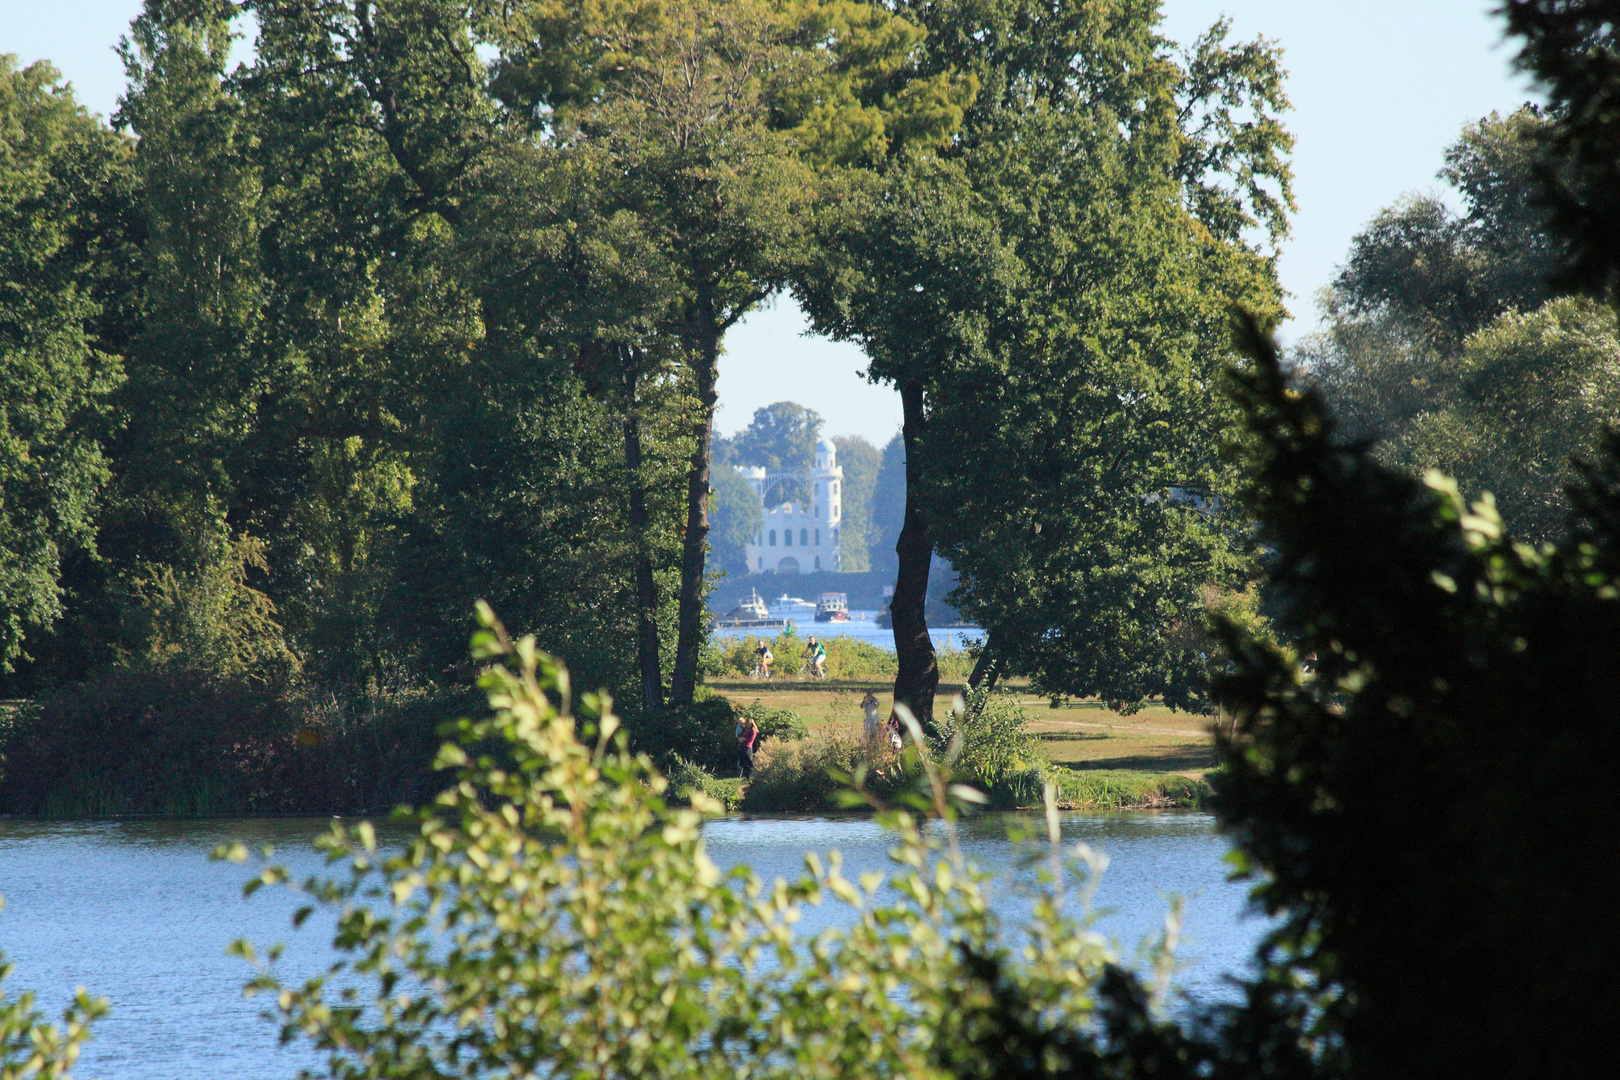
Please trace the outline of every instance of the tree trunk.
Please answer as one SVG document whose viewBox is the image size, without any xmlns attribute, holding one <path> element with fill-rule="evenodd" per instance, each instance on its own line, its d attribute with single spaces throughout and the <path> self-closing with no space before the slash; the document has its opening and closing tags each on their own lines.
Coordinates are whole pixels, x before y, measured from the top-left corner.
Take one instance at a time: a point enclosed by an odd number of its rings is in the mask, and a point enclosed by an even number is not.
<svg viewBox="0 0 1620 1080">
<path fill-rule="evenodd" d="M 636 389 L 639 360 L 631 346 L 616 345 L 621 367 L 624 409 L 623 426 L 626 465 L 629 481 L 629 526 L 635 548 L 634 575 L 638 631 L 638 660 L 641 679 L 642 710 L 649 714 L 661 712 L 664 707 L 657 614 L 658 598 L 651 557 L 645 484 L 641 473 L 643 456 Z"/>
<path fill-rule="evenodd" d="M 698 414 L 692 428 L 695 445 L 689 461 L 686 528 L 684 538 L 677 622 L 678 638 L 669 702 L 674 706 L 688 705 L 693 701 L 697 680 L 700 648 L 704 638 L 703 585 L 709 527 L 707 509 L 710 486 L 711 444 L 720 335 L 714 315 L 712 297 L 702 290 L 698 296 L 691 345 L 695 396 L 698 402 Z"/>
<path fill-rule="evenodd" d="M 900 385 L 903 410 L 902 436 L 905 449 L 906 502 L 903 526 L 895 547 L 899 562 L 894 594 L 890 608 L 898 665 L 894 689 L 894 702 L 907 705 L 926 732 L 933 729 L 933 703 L 939 680 L 936 656 L 930 639 L 924 611 L 933 545 L 918 496 L 920 460 L 917 448 L 925 423 L 922 384 L 910 379 Z"/>
<path fill-rule="evenodd" d="M 995 654 L 995 639 L 993 633 L 987 636 L 968 681 L 967 690 L 972 691 L 982 688 L 988 691 L 993 689 L 1001 674 L 1001 664 Z"/>
</svg>

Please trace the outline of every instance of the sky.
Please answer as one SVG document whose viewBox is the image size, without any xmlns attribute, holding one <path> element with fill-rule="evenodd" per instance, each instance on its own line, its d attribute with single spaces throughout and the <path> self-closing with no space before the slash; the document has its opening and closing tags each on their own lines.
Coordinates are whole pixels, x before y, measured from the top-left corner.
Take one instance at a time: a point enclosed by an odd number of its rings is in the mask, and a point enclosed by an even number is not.
<svg viewBox="0 0 1620 1080">
<path fill-rule="evenodd" d="M 1310 331 L 1317 321 L 1314 299 L 1343 259 L 1352 238 L 1378 210 L 1411 190 L 1443 190 L 1436 178 L 1444 150 L 1464 124 L 1495 111 L 1507 112 L 1534 96 L 1529 84 L 1515 73 L 1489 0 L 1164 0 L 1164 34 L 1187 43 L 1225 13 L 1237 39 L 1265 36 L 1283 46 L 1292 110 L 1284 120 L 1297 139 L 1293 160 L 1298 208 L 1278 263 L 1293 319 L 1281 331 L 1285 340 Z M 728 334 L 718 385 L 717 431 L 729 435 L 747 425 L 755 409 L 779 401 L 795 401 L 822 414 L 828 434 L 862 435 L 881 447 L 899 428 L 901 409 L 896 391 L 863 379 L 864 358 L 857 347 L 806 336 L 804 318 L 786 297 L 746 318 Z M 138 0 L 0 0 L 0 52 L 16 53 L 23 65 L 48 57 L 72 83 L 81 101 L 94 112 L 112 115 L 124 78 L 113 47 L 141 6 Z"/>
</svg>

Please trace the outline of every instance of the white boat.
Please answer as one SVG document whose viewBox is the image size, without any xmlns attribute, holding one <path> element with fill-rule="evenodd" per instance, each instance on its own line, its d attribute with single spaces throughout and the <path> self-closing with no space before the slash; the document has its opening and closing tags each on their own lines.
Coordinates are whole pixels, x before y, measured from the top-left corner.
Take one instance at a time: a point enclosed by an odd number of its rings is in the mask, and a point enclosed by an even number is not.
<svg viewBox="0 0 1620 1080">
<path fill-rule="evenodd" d="M 840 592 L 825 592 L 820 594 L 814 616 L 816 622 L 846 622 L 850 620 L 847 602 L 847 594 Z"/>
<path fill-rule="evenodd" d="M 725 615 L 711 619 L 710 624 L 712 629 L 786 630 L 793 627 L 792 619 L 773 616 L 757 593 L 752 590 L 750 595 Z"/>
<path fill-rule="evenodd" d="M 770 603 L 769 611 L 771 616 L 779 618 L 811 618 L 816 614 L 817 604 L 784 594 Z"/>
</svg>

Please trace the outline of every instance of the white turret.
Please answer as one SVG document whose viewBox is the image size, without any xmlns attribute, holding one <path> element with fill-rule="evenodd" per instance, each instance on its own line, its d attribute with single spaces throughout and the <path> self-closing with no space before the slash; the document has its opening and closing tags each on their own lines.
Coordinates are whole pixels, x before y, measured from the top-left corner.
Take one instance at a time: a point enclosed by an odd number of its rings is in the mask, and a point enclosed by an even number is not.
<svg viewBox="0 0 1620 1080">
<path fill-rule="evenodd" d="M 747 549 L 749 572 L 754 573 L 770 570 L 792 572 L 840 569 L 840 547 L 842 468 L 836 464 L 836 447 L 830 439 L 820 439 L 815 449 L 815 465 L 809 472 L 792 470 L 770 471 L 760 467 L 738 469 L 762 501 L 763 526 Z M 810 501 L 801 501 L 807 493 Z"/>
</svg>

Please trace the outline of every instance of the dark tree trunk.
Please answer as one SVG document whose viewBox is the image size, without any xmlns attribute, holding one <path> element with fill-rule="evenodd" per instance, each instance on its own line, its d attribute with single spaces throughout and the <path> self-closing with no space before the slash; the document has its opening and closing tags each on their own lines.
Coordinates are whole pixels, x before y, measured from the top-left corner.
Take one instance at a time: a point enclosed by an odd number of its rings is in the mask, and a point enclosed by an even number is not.
<svg viewBox="0 0 1620 1080">
<path fill-rule="evenodd" d="M 936 656 L 930 639 L 924 611 L 933 546 L 919 498 L 920 455 L 917 448 L 926 422 L 923 407 L 923 387 L 917 380 L 908 380 L 900 385 L 903 410 L 902 436 L 905 449 L 906 502 L 903 526 L 895 547 L 898 558 L 898 573 L 890 609 L 898 664 L 893 701 L 907 706 L 926 731 L 932 731 L 934 699 L 939 680 Z"/>
<path fill-rule="evenodd" d="M 629 526 L 635 548 L 634 573 L 638 634 L 638 659 L 641 681 L 642 709 L 649 714 L 661 712 L 664 706 L 657 616 L 658 598 L 651 557 L 645 482 L 641 473 L 643 456 L 636 389 L 640 357 L 631 346 L 619 345 L 615 347 L 621 363 L 624 408 L 623 427 L 626 466 L 629 479 Z"/>
<path fill-rule="evenodd" d="M 995 653 L 995 637 L 993 633 L 987 635 L 985 643 L 978 656 L 968 681 L 968 690 L 993 689 L 1001 674 L 1001 664 Z"/>
<path fill-rule="evenodd" d="M 692 341 L 694 388 L 699 410 L 692 429 L 695 445 L 689 461 L 686 528 L 684 538 L 677 622 L 678 637 L 670 696 L 672 706 L 691 705 L 695 694 L 700 650 L 704 637 L 703 584 L 709 527 L 707 511 L 710 483 L 712 422 L 717 398 L 715 388 L 721 334 L 714 316 L 712 297 L 700 290 Z"/>
</svg>

